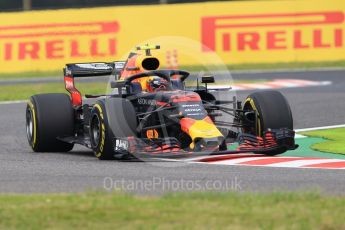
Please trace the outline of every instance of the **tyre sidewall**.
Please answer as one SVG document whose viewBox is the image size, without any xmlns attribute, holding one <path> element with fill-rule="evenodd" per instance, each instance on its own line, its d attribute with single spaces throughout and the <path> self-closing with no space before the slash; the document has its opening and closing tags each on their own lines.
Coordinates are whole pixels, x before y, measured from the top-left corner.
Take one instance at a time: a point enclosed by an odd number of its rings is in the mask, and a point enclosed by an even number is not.
<svg viewBox="0 0 345 230">
<path fill-rule="evenodd" d="M 34 101 L 31 99 L 30 99 L 27 104 L 26 111 L 26 115 L 27 117 L 27 113 L 31 113 L 32 123 L 32 132 L 31 137 L 28 136 L 28 132 L 27 135 L 28 142 L 31 148 L 35 151 L 37 151 L 37 121 L 36 112 L 34 104 Z M 27 124 L 27 121 L 26 122 Z"/>
<path fill-rule="evenodd" d="M 293 129 L 293 121 L 291 109 L 286 99 L 280 92 L 271 90 L 273 91 L 263 91 L 254 93 L 248 96 L 245 102 L 245 108 L 248 102 L 251 107 L 255 107 L 253 109 L 257 111 L 258 115 L 259 124 L 258 125 L 258 133 L 255 134 L 262 137 L 263 133 L 269 129 L 277 129 L 284 128 Z"/>
<path fill-rule="evenodd" d="M 130 101 L 122 98 L 106 98 L 95 103 L 91 112 L 90 123 L 90 136 L 91 146 L 94 152 L 96 157 L 102 160 L 109 160 L 114 159 L 121 158 L 121 155 L 116 155 L 114 149 L 114 145 L 115 137 L 117 138 L 136 137 L 136 130 L 137 126 L 136 113 L 134 108 Z M 94 116 L 98 116 L 100 120 L 100 140 L 98 144 L 94 145 L 93 141 L 91 125 L 92 120 Z"/>
<path fill-rule="evenodd" d="M 260 91 L 252 94 L 248 96 L 244 104 L 244 108 L 247 108 L 250 104 L 250 107 L 257 111 L 258 118 L 257 133 L 250 133 L 258 136 L 263 136 L 263 133 L 269 129 L 277 129 L 284 128 L 293 129 L 293 121 L 291 109 L 288 102 L 284 96 L 280 92 L 276 91 Z M 275 150 L 262 152 L 261 153 L 268 155 L 275 155 L 280 154 L 286 151 L 285 149 L 279 149 Z"/>
<path fill-rule="evenodd" d="M 32 141 L 28 140 L 30 145 L 35 152 L 66 152 L 71 150 L 74 145 L 70 143 L 68 143 L 58 140 L 58 137 L 73 136 L 74 128 L 74 111 L 71 104 L 70 99 L 66 94 L 39 94 L 31 97 L 27 105 L 27 109 L 31 111 L 33 115 L 33 125 L 34 133 Z"/>
<path fill-rule="evenodd" d="M 91 112 L 90 125 L 90 130 L 91 146 L 93 150 L 96 157 L 103 160 L 113 159 L 114 157 L 113 142 L 114 136 L 110 131 L 109 133 L 109 128 L 106 109 L 105 106 L 103 99 L 102 101 L 98 101 L 93 107 Z M 99 142 L 95 145 L 93 140 L 91 126 L 92 126 L 91 122 L 93 121 L 95 115 L 96 116 L 97 116 L 99 120 L 100 124 L 100 133 Z"/>
</svg>

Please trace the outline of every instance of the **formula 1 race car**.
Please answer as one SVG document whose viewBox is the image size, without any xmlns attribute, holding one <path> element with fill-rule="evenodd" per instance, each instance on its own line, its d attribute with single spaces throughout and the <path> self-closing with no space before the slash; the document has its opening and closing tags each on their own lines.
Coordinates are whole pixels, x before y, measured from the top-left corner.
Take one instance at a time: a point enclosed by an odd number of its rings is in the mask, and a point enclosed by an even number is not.
<svg viewBox="0 0 345 230">
<path fill-rule="evenodd" d="M 71 94 L 40 94 L 32 96 L 28 103 L 26 111 L 26 127 L 28 141 L 34 152 L 66 152 L 72 150 L 74 144 L 80 144 L 92 149 L 98 159 L 108 159 L 133 157 L 137 158 L 146 157 L 177 157 L 227 154 L 249 152 L 274 155 L 297 148 L 294 141 L 293 120 L 289 104 L 283 95 L 277 91 L 260 91 L 250 94 L 242 104 L 235 96 L 232 100 L 221 100 L 216 98 L 214 91 L 221 90 L 209 86 L 216 82 L 213 76 L 197 77 L 197 87 L 186 86 L 185 82 L 190 75 L 187 71 L 170 69 L 166 70 L 159 70 L 160 60 L 151 54 L 151 50 L 160 47 L 146 45 L 137 47 L 137 51 L 131 53 L 126 61 L 118 61 L 107 63 L 87 63 L 67 64 L 64 70 L 64 79 L 66 90 Z M 80 77 L 100 76 L 111 75 L 114 80 L 111 83 L 112 92 L 102 95 L 85 95 L 86 98 L 94 98 L 94 103 L 83 103 L 82 94 L 75 88 L 74 79 Z M 229 120 L 221 120 L 221 116 L 232 116 Z M 229 146 L 237 143 L 236 148 L 229 150 Z"/>
</svg>

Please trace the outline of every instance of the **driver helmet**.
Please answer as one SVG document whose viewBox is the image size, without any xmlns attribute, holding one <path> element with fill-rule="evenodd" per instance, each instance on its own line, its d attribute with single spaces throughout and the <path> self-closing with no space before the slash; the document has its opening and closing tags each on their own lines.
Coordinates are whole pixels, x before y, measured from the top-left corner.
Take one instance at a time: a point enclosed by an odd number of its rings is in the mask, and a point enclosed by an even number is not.
<svg viewBox="0 0 345 230">
<path fill-rule="evenodd" d="M 150 76 L 148 77 L 144 77 L 137 79 L 133 80 L 133 82 L 136 82 L 140 83 L 141 87 L 143 92 L 147 92 L 149 91 L 148 86 L 148 82 L 152 80 L 155 77 Z"/>
<path fill-rule="evenodd" d="M 157 77 L 153 77 L 149 79 L 148 79 L 147 83 L 147 87 L 146 87 L 148 92 L 154 92 L 162 90 L 166 90 L 168 86 L 168 85 L 167 81 L 161 78 Z"/>
</svg>

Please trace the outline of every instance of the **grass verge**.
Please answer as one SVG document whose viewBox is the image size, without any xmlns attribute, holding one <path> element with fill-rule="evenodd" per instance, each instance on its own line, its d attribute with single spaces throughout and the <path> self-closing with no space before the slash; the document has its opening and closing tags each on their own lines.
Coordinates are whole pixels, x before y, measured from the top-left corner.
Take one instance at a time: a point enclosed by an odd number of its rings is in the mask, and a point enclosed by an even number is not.
<svg viewBox="0 0 345 230">
<path fill-rule="evenodd" d="M 24 84 L 8 85 L 4 85 L 0 86 L 0 101 L 23 100 L 27 99 L 34 94 L 45 93 L 68 93 L 65 89 L 64 83 L 38 83 L 36 84 Z M 107 83 L 99 83 L 91 82 L 89 83 L 78 83 L 77 86 L 78 90 L 84 95 L 87 94 L 104 94 L 106 91 Z"/>
<path fill-rule="evenodd" d="M 318 143 L 312 144 L 311 148 L 318 151 L 331 153 L 344 154 L 345 156 L 345 128 L 338 128 L 334 129 L 320 130 L 305 132 L 301 132 L 302 135 L 304 135 L 312 137 L 317 137 L 325 139 L 325 141 Z"/>
<path fill-rule="evenodd" d="M 269 63 L 263 63 L 241 64 L 227 65 L 226 68 L 231 71 L 242 70 L 258 70 L 258 69 L 262 70 L 283 69 L 307 69 L 325 67 L 345 67 L 345 60 L 341 60 L 339 61 L 335 61 L 313 62 L 291 62 Z M 49 77 L 55 77 L 62 76 L 62 70 L 58 70 L 54 71 L 36 71 L 32 72 L 12 73 L 0 73 L 0 79 L 21 78 L 26 78 Z M 213 70 L 221 70 L 225 67 L 215 66 L 210 65 L 206 67 L 202 66 L 181 66 L 180 68 L 190 71 Z"/>
<path fill-rule="evenodd" d="M 330 197 L 322 196 L 316 193 L 283 193 L 261 194 L 217 193 L 197 193 L 173 194 L 160 197 L 140 197 L 115 193 L 83 193 L 79 194 L 64 194 L 58 195 L 54 194 L 40 195 L 0 195 L 0 229 L 74 229 L 78 228 L 89 229 L 209 229 L 225 228 L 230 229 L 345 229 L 345 213 L 344 211 L 345 201 L 344 197 Z"/>
<path fill-rule="evenodd" d="M 62 70 L 57 70 L 55 71 L 36 71 L 28 72 L 10 73 L 0 73 L 0 79 L 10 79 L 31 78 L 35 78 L 54 77 L 63 77 L 63 73 Z"/>
<path fill-rule="evenodd" d="M 345 67 L 345 60 L 341 60 L 339 61 L 335 61 L 313 62 L 290 62 L 268 63 L 260 63 L 242 64 L 228 65 L 226 66 L 228 70 L 232 71 L 241 70 L 263 70 L 286 69 L 305 69 L 333 67 Z M 206 66 L 208 67 L 200 66 L 182 66 L 181 69 L 185 69 L 190 71 L 211 70 L 218 70 L 223 69 L 219 66 Z"/>
</svg>

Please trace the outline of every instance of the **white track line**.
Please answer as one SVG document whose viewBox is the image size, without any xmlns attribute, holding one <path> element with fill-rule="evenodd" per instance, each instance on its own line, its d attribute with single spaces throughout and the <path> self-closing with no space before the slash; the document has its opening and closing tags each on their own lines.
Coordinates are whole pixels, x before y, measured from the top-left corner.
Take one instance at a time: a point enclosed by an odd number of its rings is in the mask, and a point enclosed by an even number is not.
<svg viewBox="0 0 345 230">
<path fill-rule="evenodd" d="M 296 129 L 295 132 L 296 132 L 295 137 L 296 139 L 305 138 L 309 136 L 305 136 L 301 134 L 298 134 L 298 132 L 314 131 L 318 130 L 331 129 L 337 128 L 341 128 L 345 127 L 345 124 L 340 125 L 327 126 L 319 127 L 308 128 L 300 129 Z"/>
<path fill-rule="evenodd" d="M 343 67 L 317 67 L 313 68 L 297 68 L 289 69 L 285 68 L 279 69 L 263 69 L 245 70 L 217 71 L 213 71 L 213 73 L 224 73 L 239 74 L 243 74 L 270 73 L 287 73 L 306 72 L 317 72 L 336 71 L 341 71 L 345 70 L 345 68 Z M 191 72 L 197 74 L 200 72 Z"/>
<path fill-rule="evenodd" d="M 295 133 L 295 138 L 298 139 L 303 138 L 305 138 L 308 137 L 297 133 Z"/>
<path fill-rule="evenodd" d="M 329 169 L 340 169 L 344 170 L 345 168 L 344 166 L 334 167 L 313 167 L 313 165 L 332 163 L 341 163 L 345 162 L 345 160 L 341 159 L 315 158 L 317 159 L 298 157 L 255 157 L 255 154 L 253 154 L 253 157 L 238 158 L 226 160 L 213 161 L 207 162 L 198 161 L 192 162 L 194 161 L 188 161 L 188 163 L 210 164 L 215 165 L 222 165 L 241 166 L 264 167 L 268 167 L 291 168 L 308 168 Z M 264 161 L 270 159 L 280 159 L 289 159 L 291 160 L 281 162 L 273 163 L 266 163 L 260 164 L 259 162 L 256 164 L 254 164 L 250 161 L 260 160 Z"/>
<path fill-rule="evenodd" d="M 295 132 L 299 132 L 312 131 L 319 130 L 330 129 L 341 128 L 345 127 L 345 124 L 340 124 L 342 125 L 325 126 L 319 127 L 306 128 L 302 129 L 296 129 Z"/>
<path fill-rule="evenodd" d="M 285 162 L 275 163 L 267 165 L 267 166 L 274 167 L 294 167 L 292 168 L 298 167 L 302 167 L 307 165 L 311 165 L 323 163 L 340 162 L 344 161 L 343 160 L 335 159 L 318 159 L 310 160 L 301 158 L 300 160 L 297 160 Z"/>
<path fill-rule="evenodd" d="M 0 104 L 1 105 L 18 104 L 21 103 L 25 103 L 29 100 L 18 100 L 14 101 L 1 101 Z"/>
<path fill-rule="evenodd" d="M 6 101 L 0 101 L 0 105 L 4 105 L 15 104 L 26 103 L 30 100 L 29 99 L 27 100 L 22 100 Z M 83 100 L 88 100 L 88 98 L 83 97 L 82 100 L 85 101 Z M 101 97 L 99 98 L 103 98 L 105 97 Z"/>
<path fill-rule="evenodd" d="M 246 157 L 234 159 L 224 160 L 214 161 L 206 162 L 204 162 L 209 164 L 226 165 L 235 165 L 241 163 L 250 161 L 255 160 L 261 160 L 266 158 L 260 157 L 255 157 L 253 153 L 253 157 Z"/>
<path fill-rule="evenodd" d="M 330 81 L 312 81 L 308 80 L 292 79 L 273 79 L 275 80 L 265 82 L 251 83 L 241 83 L 239 84 L 235 83 L 231 85 L 233 90 L 237 91 L 246 90 L 271 89 L 275 89 L 292 88 L 308 87 L 315 86 L 324 86 L 332 84 L 332 82 Z"/>
</svg>

